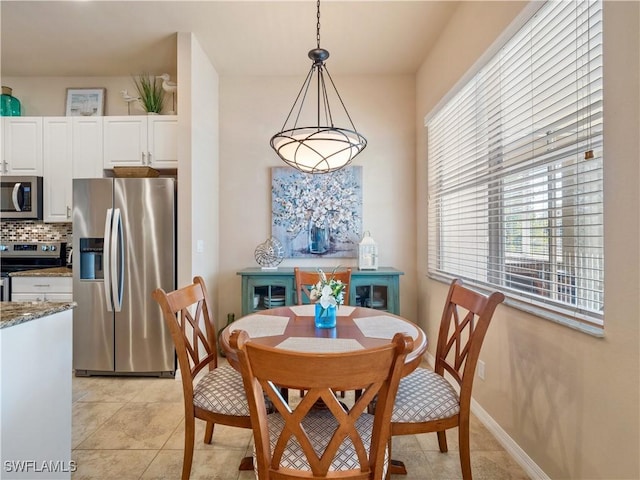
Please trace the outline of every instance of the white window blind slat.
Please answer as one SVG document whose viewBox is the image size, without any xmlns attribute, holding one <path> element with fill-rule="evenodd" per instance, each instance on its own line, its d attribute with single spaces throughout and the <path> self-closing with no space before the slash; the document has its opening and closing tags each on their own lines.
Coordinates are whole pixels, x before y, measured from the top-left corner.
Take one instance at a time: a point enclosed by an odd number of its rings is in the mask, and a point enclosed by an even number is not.
<svg viewBox="0 0 640 480">
<path fill-rule="evenodd" d="M 581 324 L 602 328 L 604 319 L 603 188 L 602 0 L 572 1 L 548 1 L 530 20 L 467 84 L 432 116 L 427 124 L 428 146 L 428 269 L 431 276 L 444 279 L 460 277 L 482 288 L 504 290 L 515 303 L 535 305 L 553 317 L 573 326 Z"/>
</svg>

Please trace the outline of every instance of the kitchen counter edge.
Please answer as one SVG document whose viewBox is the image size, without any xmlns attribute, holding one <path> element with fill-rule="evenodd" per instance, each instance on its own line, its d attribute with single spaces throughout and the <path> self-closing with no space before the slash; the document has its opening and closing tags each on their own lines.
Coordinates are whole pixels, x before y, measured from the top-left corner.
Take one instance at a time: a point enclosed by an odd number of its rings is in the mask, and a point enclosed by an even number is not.
<svg viewBox="0 0 640 480">
<path fill-rule="evenodd" d="M 8 275 L 11 277 L 40 277 L 44 276 L 53 277 L 72 277 L 73 272 L 71 268 L 67 267 L 51 267 L 47 268 L 28 270 L 13 272 Z"/>
<path fill-rule="evenodd" d="M 71 309 L 77 306 L 77 302 L 0 302 L 0 329 L 11 327 L 26 322 Z"/>
</svg>

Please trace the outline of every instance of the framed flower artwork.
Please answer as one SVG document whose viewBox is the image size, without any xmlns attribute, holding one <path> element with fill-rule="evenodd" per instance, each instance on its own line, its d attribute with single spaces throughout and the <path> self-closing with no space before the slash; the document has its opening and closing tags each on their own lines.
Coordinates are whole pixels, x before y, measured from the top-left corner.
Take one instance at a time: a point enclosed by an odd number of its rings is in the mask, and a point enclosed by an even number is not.
<svg viewBox="0 0 640 480">
<path fill-rule="evenodd" d="M 311 175 L 300 172 L 290 167 L 272 167 L 272 235 L 283 244 L 285 258 L 324 257 L 353 258 L 358 256 L 358 248 L 362 231 L 362 166 L 349 166 L 331 173 Z"/>
</svg>

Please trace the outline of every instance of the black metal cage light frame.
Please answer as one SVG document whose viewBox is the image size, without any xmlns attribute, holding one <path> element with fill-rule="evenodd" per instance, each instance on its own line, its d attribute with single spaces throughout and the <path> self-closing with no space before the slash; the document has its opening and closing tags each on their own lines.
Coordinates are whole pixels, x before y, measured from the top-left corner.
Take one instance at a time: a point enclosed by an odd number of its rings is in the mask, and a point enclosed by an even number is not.
<svg viewBox="0 0 640 480">
<path fill-rule="evenodd" d="M 313 62 L 309 72 L 280 131 L 271 138 L 270 145 L 285 163 L 302 172 L 311 174 L 332 172 L 347 166 L 367 145 L 366 139 L 357 131 L 351 118 L 325 64 L 329 54 L 327 50 L 320 48 L 320 0 L 317 4 L 317 48 L 310 50 L 308 56 Z M 316 81 L 316 111 L 317 126 L 299 127 L 298 125 L 306 98 L 315 77 Z M 334 126 L 332 114 L 329 103 L 328 86 L 332 87 L 349 121 L 351 128 L 342 128 Z M 291 128 L 286 128 L 290 120 L 294 123 Z M 329 85 L 325 79 L 325 75 L 329 82 Z"/>
</svg>

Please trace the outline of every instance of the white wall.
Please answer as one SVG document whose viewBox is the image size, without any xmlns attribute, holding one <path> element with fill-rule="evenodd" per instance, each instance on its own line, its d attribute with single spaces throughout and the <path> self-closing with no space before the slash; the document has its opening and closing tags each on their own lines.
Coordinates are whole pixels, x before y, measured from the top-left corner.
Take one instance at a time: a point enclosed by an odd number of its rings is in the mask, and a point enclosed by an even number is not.
<svg viewBox="0 0 640 480">
<path fill-rule="evenodd" d="M 220 169 L 220 295 L 219 322 L 232 312 L 239 316 L 241 309 L 240 279 L 236 272 L 246 267 L 257 267 L 254 257 L 255 247 L 271 235 L 271 167 L 281 167 L 285 165 L 270 148 L 269 139 L 280 129 L 304 79 L 304 72 L 298 77 L 222 77 L 220 85 Z M 416 288 L 414 253 L 415 249 L 415 193 L 414 188 L 415 160 L 415 128 L 414 124 L 415 84 L 413 76 L 339 77 L 334 74 L 334 81 L 357 128 L 368 139 L 368 146 L 353 162 L 363 167 L 363 228 L 378 242 L 381 266 L 393 266 L 405 272 L 401 279 L 401 313 L 409 318 L 415 318 Z M 321 259 L 285 260 L 281 265 L 357 266 L 357 258 L 344 259 Z"/>
<path fill-rule="evenodd" d="M 66 108 L 66 88 L 105 88 L 105 115 L 128 115 L 128 110 L 127 104 L 123 99 L 120 92 L 125 89 L 131 95 L 137 95 L 132 76 L 89 77 L 16 77 L 2 76 L 2 84 L 11 87 L 13 96 L 20 99 L 22 116 L 65 116 Z M 132 102 L 130 109 L 130 115 L 142 115 L 146 113 L 137 102 Z M 164 113 L 172 108 L 172 96 L 166 93 Z M 169 72 L 173 81 L 177 79 L 176 72 Z M 165 72 L 153 72 L 159 74 Z"/>
<path fill-rule="evenodd" d="M 604 61 L 605 255 L 605 339 L 598 339 L 502 305 L 498 309 L 487 334 L 481 357 L 486 364 L 486 380 L 474 383 L 474 397 L 482 407 L 549 477 L 561 479 L 640 479 L 639 453 L 640 449 L 640 299 L 640 196 L 639 192 L 640 98 L 640 3 L 605 1 L 604 6 Z M 437 337 L 437 326 L 447 289 L 445 285 L 426 279 L 426 197 L 426 135 L 422 126 L 424 117 L 474 63 L 516 16 L 526 4 L 513 2 L 466 2 L 460 6 L 436 46 L 425 60 L 417 76 L 418 176 L 418 259 L 419 273 L 418 316 L 430 339 Z"/>
<path fill-rule="evenodd" d="M 219 262 L 219 173 L 218 74 L 194 35 L 189 33 L 178 33 L 179 103 L 181 107 L 179 117 L 180 144 L 179 149 L 178 190 L 178 286 L 190 284 L 194 275 L 199 275 L 204 278 L 212 300 L 216 303 Z M 202 252 L 197 248 L 201 242 Z"/>
</svg>

